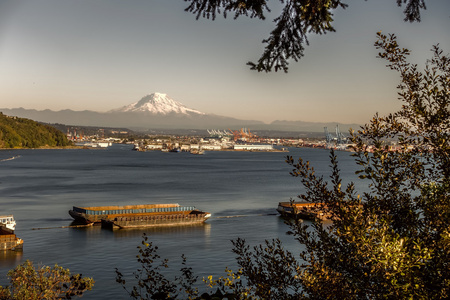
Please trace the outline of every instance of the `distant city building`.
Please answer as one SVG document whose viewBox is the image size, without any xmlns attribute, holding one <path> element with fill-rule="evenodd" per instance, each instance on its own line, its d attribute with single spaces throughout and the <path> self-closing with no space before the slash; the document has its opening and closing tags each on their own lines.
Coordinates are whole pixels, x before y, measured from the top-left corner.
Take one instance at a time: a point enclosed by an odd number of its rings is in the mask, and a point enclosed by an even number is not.
<svg viewBox="0 0 450 300">
<path fill-rule="evenodd" d="M 162 144 L 148 144 L 150 145 L 146 145 L 145 148 L 148 150 L 160 150 L 164 147 L 163 146 Z"/>
<path fill-rule="evenodd" d="M 259 151 L 268 151 L 273 150 L 273 146 L 271 145 L 260 145 L 262 144 L 251 145 L 243 144 L 245 145 L 239 144 L 235 144 L 233 148 L 235 150 L 239 150 L 254 151 L 252 150 Z"/>
<path fill-rule="evenodd" d="M 202 145 L 201 148 L 203 150 L 222 150 L 222 146 L 220 145 L 204 144 L 206 145 Z"/>
</svg>

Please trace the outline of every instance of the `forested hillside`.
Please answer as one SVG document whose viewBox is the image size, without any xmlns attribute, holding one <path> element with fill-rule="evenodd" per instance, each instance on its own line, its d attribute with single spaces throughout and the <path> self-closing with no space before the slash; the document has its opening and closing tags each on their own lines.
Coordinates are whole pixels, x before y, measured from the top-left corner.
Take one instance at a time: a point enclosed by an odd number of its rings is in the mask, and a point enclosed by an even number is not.
<svg viewBox="0 0 450 300">
<path fill-rule="evenodd" d="M 32 120 L 23 118 L 6 116 L 0 112 L 0 148 L 28 148 L 51 147 L 60 147 L 67 146 L 71 144 L 63 133 L 56 129 L 50 126 L 41 124 Z"/>
</svg>

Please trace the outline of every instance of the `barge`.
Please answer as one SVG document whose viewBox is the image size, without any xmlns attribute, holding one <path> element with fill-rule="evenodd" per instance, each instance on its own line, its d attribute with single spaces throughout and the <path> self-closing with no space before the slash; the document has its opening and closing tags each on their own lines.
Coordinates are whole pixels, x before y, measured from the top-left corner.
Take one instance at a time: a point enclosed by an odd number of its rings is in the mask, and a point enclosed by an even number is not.
<svg viewBox="0 0 450 300">
<path fill-rule="evenodd" d="M 323 220 L 331 218 L 325 211 L 325 207 L 323 203 L 299 202 L 301 203 L 289 202 L 279 202 L 277 209 L 281 216 L 288 218 L 309 220 L 313 220 L 318 219 Z"/>
<path fill-rule="evenodd" d="M 0 250 L 21 250 L 23 247 L 23 240 L 17 237 L 14 233 L 16 223 L 12 215 L 4 215 L 0 217 Z"/>
<path fill-rule="evenodd" d="M 177 225 L 199 223 L 206 221 L 212 214 L 201 211 L 191 206 L 181 206 L 178 204 L 147 204 L 145 205 L 107 206 L 91 207 L 78 207 L 74 206 L 72 210 L 69 210 L 69 214 L 78 222 L 86 224 L 100 224 L 105 228 L 132 228 L 158 226 Z"/>
</svg>

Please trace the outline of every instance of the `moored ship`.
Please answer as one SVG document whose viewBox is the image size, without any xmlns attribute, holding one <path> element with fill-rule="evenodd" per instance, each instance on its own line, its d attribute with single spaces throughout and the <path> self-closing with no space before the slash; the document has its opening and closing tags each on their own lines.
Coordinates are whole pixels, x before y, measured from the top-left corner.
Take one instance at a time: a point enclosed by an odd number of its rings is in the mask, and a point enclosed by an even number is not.
<svg viewBox="0 0 450 300">
<path fill-rule="evenodd" d="M 184 224 L 201 223 L 207 220 L 211 214 L 199 210 L 191 206 L 181 206 L 178 204 L 148 204 L 144 205 L 109 206 L 89 207 L 74 207 L 68 212 L 77 222 L 81 222 L 85 224 L 101 223 L 103 227 L 112 228 L 131 228 L 155 226 L 180 225 Z"/>
<path fill-rule="evenodd" d="M 15 230 L 16 223 L 14 219 L 13 215 L 1 215 L 0 218 L 0 226 L 5 227 L 5 228 L 10 230 L 13 231 Z"/>
</svg>

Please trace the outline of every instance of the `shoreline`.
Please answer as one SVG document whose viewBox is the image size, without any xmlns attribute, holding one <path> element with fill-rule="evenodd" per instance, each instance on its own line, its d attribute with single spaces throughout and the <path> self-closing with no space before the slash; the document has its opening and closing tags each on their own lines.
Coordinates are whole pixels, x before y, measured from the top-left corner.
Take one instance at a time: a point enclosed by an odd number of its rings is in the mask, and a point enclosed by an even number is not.
<svg viewBox="0 0 450 300">
<path fill-rule="evenodd" d="M 9 150 L 38 150 L 59 149 L 83 149 L 83 147 L 79 146 L 75 146 L 57 147 L 52 147 L 48 146 L 48 147 L 43 146 L 45 147 L 33 148 L 24 147 L 6 148 L 0 148 L 0 151 Z"/>
<path fill-rule="evenodd" d="M 28 148 L 24 147 L 18 148 L 19 147 L 11 148 L 0 148 L 0 151 L 15 150 L 53 150 L 74 149 L 94 150 L 103 149 L 108 149 L 106 148 L 99 148 L 93 147 L 93 148 L 82 146 L 68 146 L 64 147 L 50 147 Z M 263 153 L 272 152 L 289 152 L 289 150 L 288 149 L 284 149 L 262 150 L 245 150 L 237 149 L 239 150 L 231 149 L 223 149 L 219 150 L 206 150 L 204 151 L 211 152 L 249 152 Z M 158 149 L 159 150 L 146 150 L 142 151 L 142 150 L 139 152 L 145 152 L 162 151 Z M 189 152 L 187 151 L 180 151 L 183 152 Z"/>
</svg>

